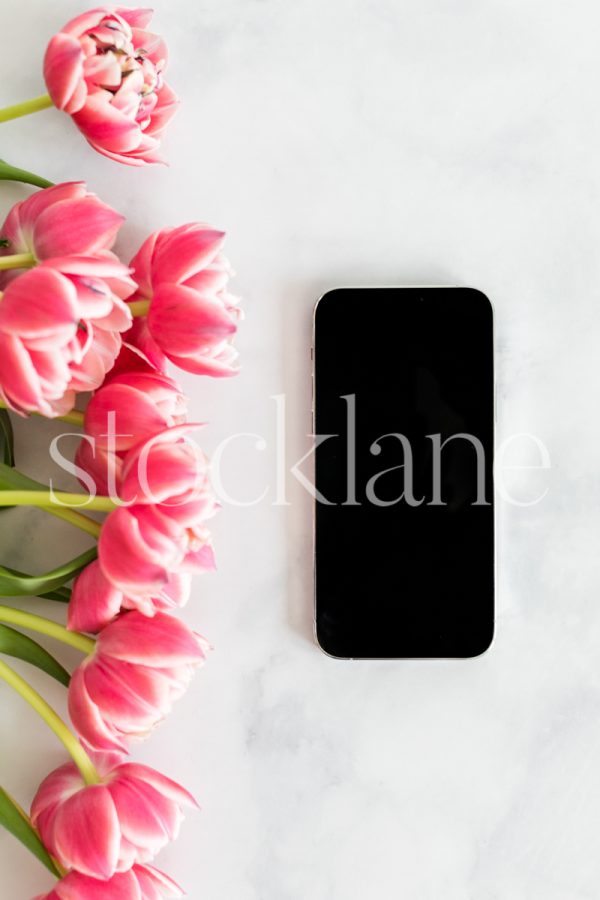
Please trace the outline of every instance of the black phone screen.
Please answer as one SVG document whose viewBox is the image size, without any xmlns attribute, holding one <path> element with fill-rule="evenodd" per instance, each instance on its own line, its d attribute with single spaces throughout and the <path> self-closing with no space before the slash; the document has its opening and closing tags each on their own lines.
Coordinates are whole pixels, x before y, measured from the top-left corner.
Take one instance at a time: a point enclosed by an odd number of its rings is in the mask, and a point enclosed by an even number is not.
<svg viewBox="0 0 600 900">
<path fill-rule="evenodd" d="M 318 442 L 315 453 L 316 631 L 319 644 L 330 655 L 342 658 L 464 658 L 478 655 L 488 648 L 493 638 L 495 585 L 493 465 L 494 433 L 493 314 L 488 297 L 472 288 L 339 288 L 324 295 L 316 306 L 314 338 L 314 427 Z"/>
</svg>

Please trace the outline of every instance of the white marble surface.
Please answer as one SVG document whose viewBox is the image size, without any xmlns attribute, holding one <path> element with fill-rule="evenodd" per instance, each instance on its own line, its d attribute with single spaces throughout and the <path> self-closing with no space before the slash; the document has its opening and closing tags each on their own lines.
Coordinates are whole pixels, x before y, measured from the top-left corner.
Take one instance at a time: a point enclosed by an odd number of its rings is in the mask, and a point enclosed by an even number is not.
<svg viewBox="0 0 600 900">
<path fill-rule="evenodd" d="M 2 156 L 59 180 L 80 176 L 130 218 L 122 246 L 129 250 L 152 228 L 199 218 L 225 224 L 248 315 L 239 342 L 245 370 L 238 380 L 215 384 L 187 378 L 195 417 L 208 420 L 207 448 L 234 431 L 260 432 L 269 441 L 266 452 L 238 442 L 227 455 L 227 485 L 249 500 L 271 485 L 262 504 L 225 509 L 215 527 L 220 571 L 199 581 L 186 617 L 209 636 L 217 649 L 184 701 L 139 756 L 185 782 L 202 800 L 203 813 L 188 817 L 180 840 L 158 860 L 199 900 L 594 900 L 599 892 L 600 751 L 599 464 L 600 215 L 599 6 L 592 0 L 454 0 L 328 0 L 203 0 L 157 0 L 156 28 L 166 35 L 173 50 L 171 80 L 184 102 L 165 143 L 171 168 L 134 171 L 94 156 L 65 117 L 52 110 L 2 127 Z M 275 506 L 274 395 L 287 394 L 289 463 L 308 449 L 310 316 L 316 296 L 337 283 L 461 283 L 483 288 L 495 302 L 498 345 L 499 439 L 518 431 L 535 432 L 551 450 L 552 471 L 521 475 L 519 489 L 532 495 L 547 485 L 548 496 L 533 508 L 499 505 L 499 592 L 496 642 L 484 657 L 466 662 L 344 663 L 325 658 L 312 643 L 310 503 L 300 486 L 289 481 L 287 506 Z M 65 0 L 23 0 L 4 18 L 0 97 L 6 103 L 41 92 L 40 65 L 46 38 L 82 5 Z M 63 757 L 60 748 L 18 701 L 2 689 L 1 779 L 26 803 L 41 775 Z M 2 561 L 14 564 L 37 555 L 39 567 L 84 545 L 85 539 L 36 515 L 5 513 Z M 0 836 L 1 895 L 11 900 L 30 897 L 49 885 L 43 870 L 7 836 Z M 49 428 L 38 422 L 35 448 L 19 440 L 24 466 L 41 471 Z M 26 189 L 2 187 L 2 204 L 24 195 Z M 374 342 L 381 323 L 375 320 L 365 333 Z"/>
</svg>

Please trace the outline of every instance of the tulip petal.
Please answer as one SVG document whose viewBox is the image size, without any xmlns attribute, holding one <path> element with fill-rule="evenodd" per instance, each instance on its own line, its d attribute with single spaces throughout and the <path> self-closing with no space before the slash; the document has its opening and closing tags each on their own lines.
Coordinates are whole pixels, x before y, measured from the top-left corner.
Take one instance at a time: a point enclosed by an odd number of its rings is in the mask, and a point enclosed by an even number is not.
<svg viewBox="0 0 600 900">
<path fill-rule="evenodd" d="M 167 356 L 183 357 L 209 353 L 212 345 L 232 336 L 237 331 L 237 326 L 223 305 L 212 298 L 208 298 L 187 287 L 174 284 L 163 284 L 156 288 L 148 316 L 148 323 L 152 336 Z"/>
<path fill-rule="evenodd" d="M 69 762 L 55 770 L 46 777 L 38 789 L 31 806 L 31 815 L 32 823 L 37 827 L 38 820 L 42 814 L 55 808 L 58 803 L 81 788 L 83 783 L 81 775 L 73 762 Z"/>
<path fill-rule="evenodd" d="M 98 631 L 109 623 L 120 611 L 123 596 L 103 575 L 99 562 L 96 560 L 84 568 L 75 580 L 68 609 L 68 629 L 75 631 L 80 631 L 93 633 Z"/>
<path fill-rule="evenodd" d="M 150 667 L 133 665 L 113 659 L 107 654 L 102 654 L 94 663 L 87 666 L 84 675 L 87 692 L 102 713 L 114 726 L 125 734 L 145 733 L 163 718 L 163 711 L 169 708 L 169 685 Z"/>
<path fill-rule="evenodd" d="M 110 101 L 112 95 L 104 91 L 100 91 L 94 94 L 89 95 L 84 106 L 72 116 L 75 123 L 85 135 L 90 143 L 106 152 L 122 154 L 135 151 L 140 142 L 140 129 L 136 122 L 123 115 Z"/>
<path fill-rule="evenodd" d="M 138 867 L 137 873 L 138 879 L 143 890 L 148 888 L 149 883 L 154 883 L 155 887 L 160 888 L 160 893 L 157 893 L 157 897 L 164 897 L 173 898 L 173 900 L 184 897 L 182 889 L 171 879 L 162 872 L 151 866 Z"/>
<path fill-rule="evenodd" d="M 111 796 L 118 812 L 119 822 L 122 836 L 137 848 L 144 848 L 143 859 L 139 859 L 140 854 L 138 850 L 138 861 L 148 861 L 156 856 L 167 843 L 177 837 L 182 817 L 179 807 L 143 781 L 120 775 L 110 785 Z"/>
<path fill-rule="evenodd" d="M 49 409 L 48 405 L 42 396 L 36 372 L 30 356 L 25 350 L 21 342 L 16 336 L 0 333 L 0 380 L 3 395 L 10 407 L 16 411 L 23 413 L 33 410 L 45 411 Z"/>
<path fill-rule="evenodd" d="M 99 557 L 103 570 L 109 579 L 126 594 L 146 593 L 151 595 L 168 579 L 168 568 L 175 560 L 175 555 L 168 538 L 161 540 L 160 532 L 147 523 L 142 534 L 139 510 L 121 508 L 110 513 L 103 526 L 99 541 Z M 162 552 L 160 556 L 156 551 L 162 542 Z M 154 548 L 148 542 L 148 538 L 153 538 Z"/>
<path fill-rule="evenodd" d="M 125 218 L 93 195 L 90 194 L 77 200 L 69 199 L 52 203 L 38 216 L 34 226 L 33 237 L 38 259 L 65 256 L 87 255 L 110 249 L 114 243 L 118 231 Z"/>
<path fill-rule="evenodd" d="M 99 638 L 101 653 L 135 664 L 153 666 L 168 666 L 188 664 L 198 664 L 204 660 L 204 654 L 201 643 L 196 635 L 180 620 L 163 613 L 157 613 L 155 617 L 150 619 L 135 611 L 123 615 L 102 632 Z"/>
<path fill-rule="evenodd" d="M 119 776 L 138 780 L 150 785 L 163 795 L 179 806 L 198 809 L 198 804 L 193 795 L 176 782 L 154 769 L 148 766 L 137 763 L 123 763 L 119 768 Z"/>
<path fill-rule="evenodd" d="M 214 377 L 231 377 L 237 375 L 241 369 L 234 363 L 237 358 L 237 351 L 232 361 L 228 355 L 226 358 L 212 357 L 209 355 L 202 355 L 197 357 L 189 356 L 179 356 L 175 354 L 169 354 L 170 361 L 179 368 L 192 374 L 209 376 Z"/>
<path fill-rule="evenodd" d="M 126 743 L 118 736 L 116 731 L 108 726 L 95 703 L 90 698 L 85 685 L 85 662 L 73 674 L 69 688 L 68 703 L 70 717 L 77 731 L 83 740 L 96 751 L 103 752 L 109 752 L 114 750 L 126 753 L 128 749 Z"/>
<path fill-rule="evenodd" d="M 153 283 L 155 288 L 163 283 L 176 284 L 183 282 L 199 270 L 209 265 L 222 248 L 226 236 L 225 232 L 197 223 L 191 223 L 167 232 L 157 244 L 153 262 Z"/>
<path fill-rule="evenodd" d="M 119 820 L 109 789 L 103 785 L 91 785 L 73 795 L 58 807 L 53 824 L 53 843 L 61 863 L 68 868 L 74 868 L 78 871 L 91 877 L 109 878 L 115 874 L 118 862 L 120 837 Z"/>
<path fill-rule="evenodd" d="M 58 339 L 63 343 L 67 341 L 75 334 L 79 317 L 76 291 L 71 282 L 52 269 L 40 266 L 26 272 L 11 283 L 6 290 L 0 304 L 0 330 L 13 333 L 22 338 L 38 338 L 49 336 L 55 345 Z"/>
<path fill-rule="evenodd" d="M 48 45 L 44 59 L 44 77 L 48 91 L 54 104 L 60 109 L 64 109 L 69 103 L 83 75 L 83 54 L 79 41 L 73 36 L 63 33 L 59 33 L 52 38 Z"/>
<path fill-rule="evenodd" d="M 127 450 L 147 436 L 158 433 L 168 425 L 169 421 L 163 416 L 151 397 L 141 391 L 129 386 L 112 382 L 101 389 L 89 402 L 85 415 L 85 423 L 86 433 L 94 436 L 99 447 L 108 447 L 109 414 L 114 412 L 114 449 L 118 451 Z"/>
</svg>

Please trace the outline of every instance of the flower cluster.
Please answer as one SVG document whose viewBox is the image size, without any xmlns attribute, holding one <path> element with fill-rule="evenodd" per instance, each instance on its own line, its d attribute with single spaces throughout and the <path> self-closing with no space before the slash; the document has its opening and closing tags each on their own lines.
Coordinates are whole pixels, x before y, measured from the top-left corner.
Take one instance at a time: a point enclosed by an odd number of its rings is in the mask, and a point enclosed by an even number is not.
<svg viewBox="0 0 600 900">
<path fill-rule="evenodd" d="M 99 410 L 114 398 L 121 413 L 125 408 L 128 421 L 139 409 L 143 427 L 152 436 L 161 418 L 164 423 L 182 421 L 185 400 L 175 382 L 166 375 L 167 360 L 192 373 L 216 376 L 232 375 L 237 371 L 232 343 L 240 313 L 236 298 L 227 290 L 231 269 L 222 252 L 224 233 L 198 222 L 151 234 L 127 267 L 111 250 L 124 218 L 89 192 L 83 183 L 64 183 L 41 191 L 13 206 L 0 229 L 0 396 L 8 407 L 19 413 L 37 412 L 49 417 L 63 415 L 74 407 L 77 393 L 97 390 L 118 361 L 111 393 L 96 401 L 90 420 L 97 433 Z M 129 427 L 129 445 L 138 442 L 141 433 Z M 136 395 L 132 410 L 127 409 L 134 391 Z M 131 310 L 140 312 L 134 323 Z"/>
<path fill-rule="evenodd" d="M 74 764 L 60 769 L 44 781 L 32 805 L 32 820 L 52 856 L 70 873 L 71 884 L 83 878 L 119 883 L 120 876 L 148 883 L 159 897 L 163 876 L 145 867 L 164 843 L 177 835 L 182 807 L 194 803 L 186 792 L 154 771 L 123 762 L 133 740 L 147 736 L 185 690 L 195 669 L 204 661 L 209 644 L 171 613 L 189 598 L 191 574 L 214 569 L 214 555 L 207 523 L 218 507 L 210 486 L 207 457 L 188 438 L 187 397 L 166 370 L 168 360 L 192 372 L 215 376 L 235 374 L 233 339 L 240 313 L 236 300 L 227 290 L 231 269 L 222 251 L 225 233 L 199 223 L 151 234 L 127 267 L 111 252 L 122 218 L 78 183 L 41 190 L 11 210 L 1 230 L 4 260 L 16 259 L 16 267 L 3 270 L 4 293 L 0 305 L 0 393 L 6 405 L 21 415 L 33 411 L 54 417 L 72 409 L 77 393 L 94 389 L 83 416 L 84 433 L 76 458 L 87 488 L 114 497 L 115 507 L 99 528 L 98 558 L 83 569 L 74 582 L 68 615 L 70 630 L 98 634 L 94 650 L 73 673 L 69 689 L 69 712 L 80 741 L 93 758 L 111 762 L 100 782 L 86 785 Z M 56 887 L 54 896 L 70 896 L 66 887 Z"/>
<path fill-rule="evenodd" d="M 0 606 L 0 622 L 39 631 L 82 650 L 86 657 L 70 676 L 41 649 L 31 656 L 22 647 L 15 653 L 42 667 L 68 682 L 68 708 L 74 734 L 28 684 L 0 658 L 0 677 L 28 699 L 63 742 L 73 760 L 45 777 L 33 800 L 28 826 L 40 857 L 59 879 L 42 900 L 153 900 L 184 895 L 172 880 L 150 865 L 157 853 L 177 836 L 184 810 L 197 806 L 189 792 L 154 769 L 128 761 L 133 743 L 146 737 L 164 719 L 206 657 L 210 645 L 175 614 L 189 599 L 192 574 L 212 571 L 216 565 L 208 523 L 219 507 L 210 486 L 208 460 L 190 436 L 199 426 L 188 420 L 189 401 L 169 370 L 170 365 L 196 375 L 223 377 L 238 373 L 234 340 L 241 314 L 237 298 L 228 290 L 232 270 L 223 252 L 225 232 L 200 221 L 155 231 L 127 264 L 114 252 L 124 218 L 78 181 L 42 188 L 13 206 L 0 229 L 0 415 L 8 435 L 7 409 L 25 418 L 32 413 L 84 426 L 75 461 L 85 504 L 108 513 L 101 523 L 78 512 L 53 511 L 49 493 L 10 490 L 24 478 L 13 466 L 12 450 L 0 465 L 0 498 L 4 506 L 34 503 L 97 536 L 97 548 L 66 569 L 60 590 L 74 574 L 66 627 L 19 609 Z M 91 145 L 105 156 L 134 166 L 158 161 L 159 138 L 178 101 L 164 80 L 167 54 L 163 40 L 148 31 L 149 10 L 100 7 L 76 17 L 51 39 L 43 65 L 49 96 L 0 111 L 0 122 L 51 104 L 68 113 Z M 30 184 L 43 181 L 25 172 Z"/>
</svg>

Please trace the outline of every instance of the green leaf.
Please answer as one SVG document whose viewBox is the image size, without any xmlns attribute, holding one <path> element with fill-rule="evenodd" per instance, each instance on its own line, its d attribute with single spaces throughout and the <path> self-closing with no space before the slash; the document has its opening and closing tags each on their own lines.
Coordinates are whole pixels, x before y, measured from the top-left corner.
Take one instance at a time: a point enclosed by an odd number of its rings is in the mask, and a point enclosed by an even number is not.
<svg viewBox="0 0 600 900">
<path fill-rule="evenodd" d="M 49 854 L 43 845 L 36 831 L 23 811 L 7 792 L 0 787 L 0 823 L 46 866 L 55 877 L 60 878 L 60 873 Z"/>
<path fill-rule="evenodd" d="M 71 598 L 71 591 L 67 588 L 62 588 L 62 587 L 55 590 L 45 592 L 39 595 L 40 597 L 51 600 L 64 603 L 69 603 Z"/>
<path fill-rule="evenodd" d="M 48 491 L 48 486 L 34 480 L 23 474 L 4 462 L 0 464 L 0 489 L 13 490 L 39 490 Z"/>
<path fill-rule="evenodd" d="M 0 457 L 5 465 L 12 467 L 15 463 L 14 452 L 14 436 L 11 421 L 7 409 L 0 409 Z"/>
<path fill-rule="evenodd" d="M 93 547 L 77 557 L 54 570 L 38 576 L 32 576 L 6 566 L 0 566 L 0 596 L 39 596 L 53 593 L 73 578 L 87 565 L 97 557 L 97 548 Z M 48 487 L 32 479 L 6 464 L 0 462 L 0 490 L 48 490 Z M 67 602 L 70 598 L 63 594 L 62 598 L 54 595 L 50 598 Z"/>
<path fill-rule="evenodd" d="M 41 575 L 35 576 L 26 574 L 4 566 L 0 566 L 0 596 L 38 596 L 53 593 L 73 578 L 84 568 L 97 557 L 97 548 L 93 547 L 59 567 Z M 51 599 L 60 599 L 64 602 L 68 602 L 68 597 L 64 596 L 60 598 L 55 597 Z"/>
<path fill-rule="evenodd" d="M 70 676 L 68 672 L 53 656 L 34 640 L 7 625 L 0 624 L 0 652 L 22 660 L 35 666 L 53 677 L 68 688 L 70 681 Z"/>
</svg>

